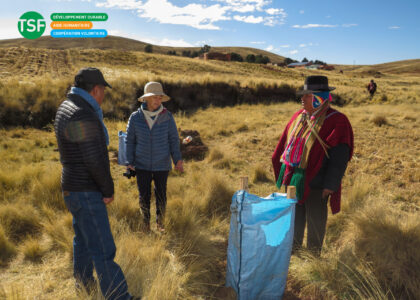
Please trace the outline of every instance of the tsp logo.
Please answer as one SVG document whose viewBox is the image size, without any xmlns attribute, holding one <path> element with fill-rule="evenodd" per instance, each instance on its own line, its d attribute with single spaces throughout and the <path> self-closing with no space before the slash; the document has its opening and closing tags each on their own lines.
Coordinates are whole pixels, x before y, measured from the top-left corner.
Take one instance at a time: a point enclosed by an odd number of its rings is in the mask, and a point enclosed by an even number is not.
<svg viewBox="0 0 420 300">
<path fill-rule="evenodd" d="M 20 33 L 24 38 L 31 39 L 35 39 L 41 37 L 44 32 L 46 27 L 46 23 L 42 15 L 36 12 L 32 11 L 23 14 L 20 18 L 18 22 L 18 29 Z"/>
</svg>

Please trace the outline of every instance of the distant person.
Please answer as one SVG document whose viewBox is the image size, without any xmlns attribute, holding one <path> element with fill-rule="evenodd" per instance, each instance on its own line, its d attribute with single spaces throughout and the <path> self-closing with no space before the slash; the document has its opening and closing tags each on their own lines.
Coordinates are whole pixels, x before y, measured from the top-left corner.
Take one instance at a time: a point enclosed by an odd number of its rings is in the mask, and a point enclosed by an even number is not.
<svg viewBox="0 0 420 300">
<path fill-rule="evenodd" d="M 111 174 L 107 146 L 109 142 L 108 132 L 103 122 L 103 115 L 100 106 L 103 102 L 105 87 L 111 87 L 105 80 L 101 71 L 95 68 L 83 68 L 76 74 L 74 84 L 67 96 L 66 100 L 59 106 L 55 120 L 55 130 L 60 156 L 60 160 L 63 166 L 62 175 L 62 189 L 65 202 L 67 207 L 73 216 L 73 226 L 75 233 L 73 244 L 74 275 L 77 289 L 83 287 L 89 292 L 95 285 L 93 274 L 93 265 L 96 271 L 102 293 L 106 299 L 133 299 L 128 292 L 126 280 L 120 266 L 114 262 L 116 248 L 110 227 L 106 206 L 114 200 L 114 186 Z"/>
<path fill-rule="evenodd" d="M 375 93 L 377 88 L 377 84 L 375 83 L 373 79 L 372 79 L 369 84 L 368 83 L 367 89 L 370 94 L 371 98 L 374 96 L 374 92 Z"/>
<path fill-rule="evenodd" d="M 296 186 L 296 195 L 298 202 L 296 206 L 294 237 L 294 250 L 302 246 L 305 228 L 307 225 L 307 247 L 317 255 L 321 252 L 327 221 L 327 204 L 330 197 L 330 204 L 333 214 L 340 212 L 341 188 L 341 181 L 348 163 L 352 156 L 353 150 L 353 131 L 349 121 L 345 115 L 330 107 L 331 96 L 330 91 L 336 88 L 328 86 L 328 78 L 324 76 L 308 76 L 305 81 L 304 88 L 300 92 L 303 109 L 296 112 L 288 123 L 272 156 L 272 160 L 277 186 Z"/>
<path fill-rule="evenodd" d="M 143 215 L 144 227 L 146 231 L 150 231 L 150 212 L 151 184 L 154 180 L 154 189 L 156 200 L 156 220 L 158 231 L 164 231 L 164 219 L 167 201 L 166 192 L 168 174 L 172 167 L 171 158 L 177 171 L 183 172 L 183 163 L 180 148 L 179 137 L 176 124 L 172 115 L 167 109 L 163 107 L 162 103 L 170 99 L 163 91 L 162 85 L 158 82 L 148 82 L 144 88 L 144 94 L 138 99 L 142 103 L 139 109 L 131 114 L 127 126 L 126 152 L 128 168 L 136 172 L 139 195 L 139 204 Z"/>
</svg>

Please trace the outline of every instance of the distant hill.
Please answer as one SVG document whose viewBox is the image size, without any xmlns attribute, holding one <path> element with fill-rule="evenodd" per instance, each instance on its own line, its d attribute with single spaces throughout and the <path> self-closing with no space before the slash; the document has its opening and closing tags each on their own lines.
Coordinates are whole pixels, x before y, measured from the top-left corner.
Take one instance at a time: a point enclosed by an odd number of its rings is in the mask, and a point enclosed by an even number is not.
<svg viewBox="0 0 420 300">
<path fill-rule="evenodd" d="M 45 36 L 35 40 L 30 40 L 22 38 L 14 39 L 0 40 L 0 48 L 19 47 L 53 49 L 70 49 L 74 48 L 89 49 L 115 50 L 130 51 L 144 51 L 145 47 L 147 43 L 132 39 L 114 36 L 109 36 L 105 38 L 91 39 L 74 38 L 70 39 L 61 39 L 53 38 L 50 36 Z M 244 59 L 248 54 L 261 55 L 266 56 L 274 63 L 280 63 L 284 61 L 285 57 L 266 51 L 254 48 L 244 47 L 211 47 L 211 51 L 226 53 L 234 52 L 240 54 Z M 201 47 L 174 47 L 153 45 L 153 53 L 166 54 L 170 51 L 175 51 L 177 55 L 181 55 L 182 51 L 197 51 L 201 49 Z"/>
<path fill-rule="evenodd" d="M 353 71 L 358 73 L 371 74 L 373 75 L 378 73 L 378 72 L 382 73 L 399 74 L 411 74 L 420 75 L 420 59 L 413 59 L 411 60 L 404 60 L 386 63 L 373 65 L 355 65 L 357 66 L 349 65 L 335 65 L 337 69 L 341 69 L 344 71 Z"/>
</svg>

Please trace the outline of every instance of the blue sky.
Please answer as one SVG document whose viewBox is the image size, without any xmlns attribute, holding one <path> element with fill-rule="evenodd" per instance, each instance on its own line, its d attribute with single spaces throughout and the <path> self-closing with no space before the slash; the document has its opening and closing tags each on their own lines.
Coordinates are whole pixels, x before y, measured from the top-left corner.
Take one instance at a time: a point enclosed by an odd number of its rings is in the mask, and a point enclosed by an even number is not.
<svg viewBox="0 0 420 300">
<path fill-rule="evenodd" d="M 127 37 L 155 44 L 175 46 L 200 46 L 207 44 L 214 46 L 239 46 L 259 48 L 298 60 L 305 58 L 322 60 L 330 63 L 353 64 L 373 64 L 406 59 L 420 58 L 420 0 L 402 0 L 398 1 L 382 0 L 364 1 L 310 0 L 288 1 L 266 0 L 68 0 L 22 0 L 10 1 L 4 0 L 0 14 L 0 39 L 20 37 L 17 27 L 17 21 L 24 12 L 37 11 L 46 19 L 49 28 L 51 12 L 105 12 L 110 17 L 106 23 L 94 22 L 94 29 L 107 29 L 109 34 Z M 50 34 L 47 30 L 44 35 Z"/>
</svg>

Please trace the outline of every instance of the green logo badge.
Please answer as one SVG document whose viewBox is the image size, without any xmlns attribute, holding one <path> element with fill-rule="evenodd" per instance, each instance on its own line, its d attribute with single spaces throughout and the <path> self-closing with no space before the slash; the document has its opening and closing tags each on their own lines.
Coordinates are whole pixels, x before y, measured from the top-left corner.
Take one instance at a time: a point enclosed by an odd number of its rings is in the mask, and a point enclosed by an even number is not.
<svg viewBox="0 0 420 300">
<path fill-rule="evenodd" d="M 20 33 L 24 38 L 31 39 L 36 39 L 40 37 L 41 37 L 44 32 L 46 27 L 46 23 L 42 15 L 36 12 L 32 11 L 23 14 L 20 18 L 18 22 L 18 29 Z"/>
</svg>

